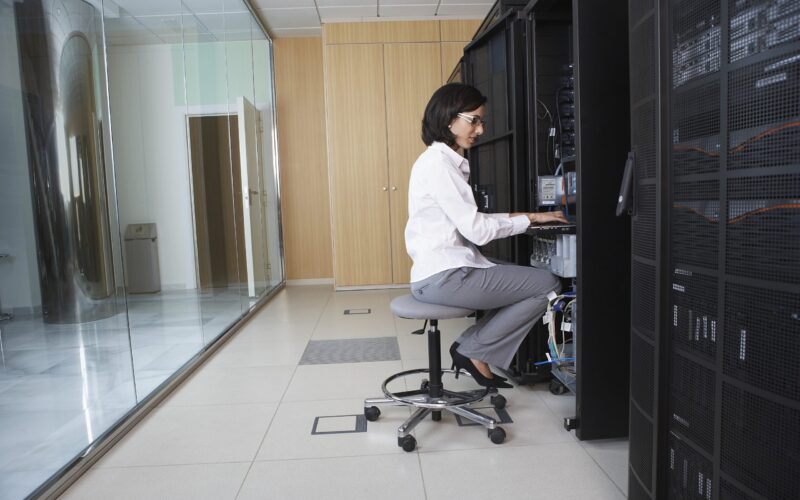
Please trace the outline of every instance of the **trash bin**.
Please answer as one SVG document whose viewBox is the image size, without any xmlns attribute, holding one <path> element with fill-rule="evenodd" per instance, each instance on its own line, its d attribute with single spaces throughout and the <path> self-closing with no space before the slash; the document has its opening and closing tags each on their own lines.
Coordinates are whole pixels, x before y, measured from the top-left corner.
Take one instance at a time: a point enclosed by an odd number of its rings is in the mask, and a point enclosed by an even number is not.
<svg viewBox="0 0 800 500">
<path fill-rule="evenodd" d="M 157 242 L 156 223 L 146 223 L 144 224 L 131 224 L 126 227 L 125 236 L 126 264 L 127 292 L 132 293 L 155 293 L 161 290 Z"/>
</svg>

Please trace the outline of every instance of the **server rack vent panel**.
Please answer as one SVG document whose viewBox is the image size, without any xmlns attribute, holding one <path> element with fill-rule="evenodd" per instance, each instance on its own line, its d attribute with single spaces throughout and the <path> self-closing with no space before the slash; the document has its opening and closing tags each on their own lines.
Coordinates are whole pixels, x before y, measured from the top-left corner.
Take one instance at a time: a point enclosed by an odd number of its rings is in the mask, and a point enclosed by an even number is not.
<svg viewBox="0 0 800 500">
<path fill-rule="evenodd" d="M 716 352 L 718 316 L 717 305 L 717 279 L 680 268 L 676 268 L 673 274 L 671 297 L 671 316 L 672 342 L 694 353 L 702 355 L 713 361 Z"/>
<path fill-rule="evenodd" d="M 629 467 L 628 480 L 628 500 L 652 500 L 651 495 L 644 488 L 637 479 L 634 474 Z"/>
<path fill-rule="evenodd" d="M 631 293 L 633 326 L 641 333 L 652 339 L 655 331 L 655 295 L 656 271 L 654 266 L 637 261 L 633 261 L 632 268 L 632 277 L 633 289 Z"/>
<path fill-rule="evenodd" d="M 639 105 L 635 108 L 632 114 L 632 130 L 633 140 L 632 144 L 635 152 L 636 172 L 635 176 L 638 181 L 655 178 L 656 172 L 656 138 L 655 111 L 656 101 L 652 100 Z"/>
<path fill-rule="evenodd" d="M 800 174 L 783 175 L 729 179 L 728 184 L 728 219 L 726 249 L 726 269 L 728 274 L 792 284 L 800 284 L 800 202 Z"/>
<path fill-rule="evenodd" d="M 673 30 L 672 41 L 672 79 L 673 87 L 678 87 L 698 78 L 717 72 L 720 67 L 721 53 L 720 0 L 685 0 L 683 1 L 673 1 L 671 14 Z"/>
<path fill-rule="evenodd" d="M 730 61 L 734 62 L 770 49 L 784 45 L 800 39 L 800 4 L 795 0 L 729 0 L 730 24 Z"/>
<path fill-rule="evenodd" d="M 771 393 L 800 402 L 800 326 L 800 293 L 786 293 L 727 283 L 725 309 L 724 364 L 725 374 Z"/>
<path fill-rule="evenodd" d="M 655 93 L 655 67 L 651 62 L 655 57 L 655 43 L 653 35 L 654 27 L 654 16 L 652 16 L 633 30 L 630 35 L 630 69 L 633 73 L 630 78 L 633 83 L 630 89 L 631 102 L 635 104 L 641 100 Z"/>
<path fill-rule="evenodd" d="M 720 483 L 720 498 L 726 500 L 754 500 L 754 497 L 748 495 L 744 493 L 736 487 L 727 481 L 723 478 Z"/>
<path fill-rule="evenodd" d="M 653 425 L 635 406 L 631 406 L 630 415 L 630 435 L 629 462 L 638 476 L 644 484 L 652 484 L 653 435 Z"/>
<path fill-rule="evenodd" d="M 670 498 L 712 500 L 713 468 L 712 463 L 679 439 L 671 434 L 666 452 L 668 456 L 665 461 L 667 461 Z"/>
<path fill-rule="evenodd" d="M 719 218 L 719 180 L 697 182 L 677 182 L 673 184 L 672 229 L 671 237 L 673 245 L 672 252 L 673 260 L 678 263 L 691 264 L 716 270 L 718 264 Z"/>
<path fill-rule="evenodd" d="M 640 185 L 636 187 L 638 191 L 635 201 L 635 223 L 632 228 L 632 254 L 649 259 L 655 259 L 656 233 L 656 185 L 652 184 Z"/>
<path fill-rule="evenodd" d="M 473 169 L 473 177 L 478 183 L 473 185 L 476 202 L 480 211 L 492 213 L 507 213 L 512 212 L 511 169 L 512 162 L 510 157 L 511 145 L 511 139 L 501 139 L 473 149 L 472 154 L 477 157 Z M 508 238 L 502 238 L 488 243 L 482 247 L 484 254 L 501 260 L 512 261 L 514 256 L 513 240 Z"/>
<path fill-rule="evenodd" d="M 800 426 L 800 410 L 782 405 L 728 384 L 723 384 L 722 407 L 721 470 L 755 492 L 767 498 L 793 499 L 800 498 L 800 477 L 797 473 L 800 468 L 800 435 L 797 431 Z"/>
<path fill-rule="evenodd" d="M 709 453 L 713 453 L 714 433 L 714 410 L 715 378 L 714 372 L 680 355 L 673 355 L 671 367 L 670 402 L 670 428 L 679 431 Z"/>
<path fill-rule="evenodd" d="M 718 172 L 720 163 L 720 115 L 719 111 L 720 89 L 718 80 L 678 93 L 674 96 L 672 133 L 673 145 L 672 162 L 674 175 L 678 176 L 690 174 Z"/>
<path fill-rule="evenodd" d="M 648 416 L 653 416 L 654 374 L 654 348 L 635 333 L 631 338 L 631 393 L 631 397 Z"/>
<path fill-rule="evenodd" d="M 800 58 L 795 52 L 748 66 L 729 74 L 729 141 L 728 169 L 776 167 L 800 164 L 800 68 Z"/>
<path fill-rule="evenodd" d="M 644 16 L 648 14 L 653 8 L 653 0 L 637 0 L 629 3 L 629 25 L 633 27 L 642 20 Z M 652 33 L 651 33 L 649 38 L 653 39 Z"/>
</svg>

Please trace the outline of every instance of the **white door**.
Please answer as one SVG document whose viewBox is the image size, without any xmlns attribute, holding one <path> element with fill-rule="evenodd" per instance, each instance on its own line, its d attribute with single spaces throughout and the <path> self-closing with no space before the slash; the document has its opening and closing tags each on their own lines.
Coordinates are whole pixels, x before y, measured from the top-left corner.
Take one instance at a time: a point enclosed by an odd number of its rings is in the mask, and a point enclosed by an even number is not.
<svg viewBox="0 0 800 500">
<path fill-rule="evenodd" d="M 240 159 L 243 205 L 243 226 L 246 260 L 248 295 L 255 298 L 265 290 L 267 281 L 266 268 L 266 258 L 264 220 L 264 200 L 258 146 L 259 136 L 257 110 L 249 100 L 242 96 L 237 99 L 238 112 Z"/>
</svg>

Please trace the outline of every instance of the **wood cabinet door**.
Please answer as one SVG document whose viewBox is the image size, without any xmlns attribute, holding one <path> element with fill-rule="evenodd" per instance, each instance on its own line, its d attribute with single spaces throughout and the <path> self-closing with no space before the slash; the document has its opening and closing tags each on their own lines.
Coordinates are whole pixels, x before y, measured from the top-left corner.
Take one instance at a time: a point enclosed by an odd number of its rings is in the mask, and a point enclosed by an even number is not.
<svg viewBox="0 0 800 500">
<path fill-rule="evenodd" d="M 326 100 L 332 220 L 334 235 L 334 276 L 336 286 L 386 284 L 392 282 L 389 216 L 389 184 L 387 168 L 386 111 L 384 89 L 384 67 L 383 47 L 379 44 L 330 45 L 326 47 Z M 309 209 L 313 210 L 314 200 L 308 200 Z M 320 119 L 311 115 L 308 120 Z M 318 140 L 315 136 L 307 140 Z"/>
<path fill-rule="evenodd" d="M 426 148 L 421 138 L 421 123 L 425 108 L 432 94 L 441 85 L 441 66 L 440 43 L 403 43 L 399 44 L 384 44 L 384 59 L 386 98 L 388 155 L 391 213 L 392 283 L 399 284 L 408 283 L 411 263 L 406 251 L 404 233 L 408 215 L 407 203 L 409 175 L 414 162 Z"/>
</svg>

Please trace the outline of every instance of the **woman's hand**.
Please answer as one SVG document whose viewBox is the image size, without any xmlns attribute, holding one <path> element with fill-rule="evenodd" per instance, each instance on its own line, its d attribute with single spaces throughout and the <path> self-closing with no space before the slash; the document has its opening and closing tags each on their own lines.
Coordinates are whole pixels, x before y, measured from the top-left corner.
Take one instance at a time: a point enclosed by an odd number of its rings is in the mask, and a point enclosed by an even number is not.
<svg viewBox="0 0 800 500">
<path fill-rule="evenodd" d="M 558 211 L 541 212 L 535 213 L 530 213 L 526 214 L 532 224 L 539 224 L 551 222 L 559 223 L 563 223 L 565 224 L 569 222 L 565 217 L 562 211 L 558 210 Z"/>
</svg>

